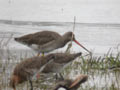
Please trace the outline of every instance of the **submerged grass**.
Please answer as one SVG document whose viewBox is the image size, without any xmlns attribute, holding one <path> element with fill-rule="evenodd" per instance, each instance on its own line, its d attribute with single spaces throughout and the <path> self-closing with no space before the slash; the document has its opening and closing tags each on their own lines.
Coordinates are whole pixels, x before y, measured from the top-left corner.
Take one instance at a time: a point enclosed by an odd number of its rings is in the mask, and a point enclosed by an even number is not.
<svg viewBox="0 0 120 90">
<path fill-rule="evenodd" d="M 61 73 L 66 77 L 74 78 L 76 76 L 80 74 L 85 74 L 89 76 L 89 77 L 88 81 L 79 88 L 79 90 L 120 90 L 120 68 L 120 52 L 118 51 L 116 55 L 115 55 L 109 52 L 111 51 L 109 49 L 108 53 L 103 56 L 97 56 L 97 57 L 93 55 L 87 56 L 86 57 L 82 56 L 80 57 L 76 60 Z M 6 40 L 6 42 L 4 39 L 0 40 L 0 76 L 0 90 L 12 90 L 9 86 L 9 84 L 10 76 L 14 68 L 15 64 L 16 64 L 25 58 L 29 57 L 30 56 L 34 56 L 33 53 L 29 54 L 28 52 L 24 53 L 18 54 L 11 53 L 8 46 L 10 39 Z M 33 81 L 34 83 L 34 90 L 50 90 L 52 89 L 48 89 L 53 86 L 56 83 L 50 83 L 53 81 L 49 80 L 45 80 L 42 77 L 41 79 L 36 82 L 37 81 Z M 23 84 L 18 86 L 18 90 L 29 90 L 30 88 L 28 83 L 27 82 L 23 83 Z M 41 80 L 42 78 L 43 80 Z M 12 35 L 11 36 L 12 38 Z"/>
<path fill-rule="evenodd" d="M 111 69 L 115 68 L 119 68 L 120 66 L 120 53 L 119 51 L 116 55 L 116 56 L 111 53 L 109 54 L 104 55 L 103 57 L 101 56 L 98 57 L 90 56 L 86 58 L 85 57 L 81 57 L 82 61 L 81 64 L 81 68 L 84 70 L 92 69 L 103 70 Z"/>
<path fill-rule="evenodd" d="M 120 75 L 119 77 L 120 71 L 120 52 L 116 52 L 118 53 L 115 55 L 109 52 L 111 51 L 109 49 L 108 53 L 103 56 L 97 56 L 97 57 L 91 54 L 91 55 L 86 57 L 82 56 L 68 67 L 67 66 L 66 70 L 62 73 L 67 76 L 68 74 L 72 77 L 76 76 L 76 74 L 87 74 L 89 77 L 88 82 L 84 85 L 80 87 L 80 90 L 120 90 Z M 71 75 L 71 71 L 72 73 L 74 75 Z"/>
</svg>

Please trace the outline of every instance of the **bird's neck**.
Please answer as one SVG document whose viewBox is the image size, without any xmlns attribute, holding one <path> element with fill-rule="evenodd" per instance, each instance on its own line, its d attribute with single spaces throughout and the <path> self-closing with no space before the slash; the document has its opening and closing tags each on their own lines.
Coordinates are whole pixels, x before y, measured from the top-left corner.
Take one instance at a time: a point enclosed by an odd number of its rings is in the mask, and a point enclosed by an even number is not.
<svg viewBox="0 0 120 90">
<path fill-rule="evenodd" d="M 66 44 L 70 41 L 72 41 L 65 35 L 63 35 L 62 40 L 64 43 L 65 44 Z"/>
</svg>

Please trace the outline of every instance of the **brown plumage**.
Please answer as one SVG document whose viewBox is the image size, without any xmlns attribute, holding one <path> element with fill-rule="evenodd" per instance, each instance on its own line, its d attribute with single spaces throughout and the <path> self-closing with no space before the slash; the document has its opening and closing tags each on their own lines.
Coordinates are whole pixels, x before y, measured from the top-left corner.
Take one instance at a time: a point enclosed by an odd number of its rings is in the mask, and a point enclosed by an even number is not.
<svg viewBox="0 0 120 90">
<path fill-rule="evenodd" d="M 61 37 L 58 33 L 50 31 L 41 31 L 43 32 L 38 32 L 31 34 L 25 35 L 21 37 L 17 38 L 15 38 L 16 41 L 29 45 L 33 44 L 42 45 L 46 44 L 46 43 L 50 42 L 59 38 L 61 38 Z"/>
<path fill-rule="evenodd" d="M 25 35 L 21 37 L 15 38 L 15 41 L 19 42 L 28 46 L 39 53 L 46 53 L 54 50 L 60 48 L 64 47 L 68 42 L 72 40 L 73 41 L 75 42 L 83 48 L 89 52 L 87 49 L 78 42 L 76 41 L 73 33 L 71 32 L 67 32 L 63 35 L 58 34 L 57 32 L 49 31 L 43 31 L 39 32 L 31 34 Z M 73 40 L 72 38 L 73 36 Z"/>
<path fill-rule="evenodd" d="M 42 73 L 59 73 L 67 66 L 74 60 L 78 57 L 81 56 L 82 53 L 80 52 L 78 53 L 73 54 L 63 53 L 56 53 L 54 54 L 55 58 L 55 59 L 47 64 L 45 64 L 47 65 L 43 68 Z M 48 69 L 49 68 L 51 69 Z"/>
<path fill-rule="evenodd" d="M 87 75 L 79 75 L 75 80 L 67 79 L 62 80 L 57 82 L 57 83 L 53 90 L 62 90 L 60 89 L 64 90 L 77 90 L 80 86 L 81 84 L 87 81 L 88 77 Z M 63 89 L 63 88 L 64 88 L 65 89 Z"/>
<path fill-rule="evenodd" d="M 31 90 L 34 90 L 32 88 L 32 84 L 31 80 L 33 76 L 34 75 L 40 70 L 42 66 L 43 66 L 55 57 L 54 56 L 53 54 L 49 54 L 51 55 L 47 55 L 46 57 L 35 57 L 29 58 L 16 65 L 16 66 L 11 77 L 10 82 L 10 86 L 15 90 L 16 90 L 16 85 L 28 80 L 30 81 L 31 86 Z"/>
<path fill-rule="evenodd" d="M 62 53 L 58 53 L 50 54 L 44 57 L 35 57 L 29 58 L 16 65 L 16 66 L 13 72 L 10 82 L 10 86 L 13 86 L 11 87 L 15 89 L 13 90 L 16 90 L 15 86 L 18 84 L 23 82 L 29 80 L 31 86 L 31 90 L 33 90 L 32 87 L 32 83 L 31 78 L 32 80 L 33 75 L 37 74 L 38 72 L 47 73 L 45 74 L 52 73 L 58 73 L 62 70 L 65 65 L 72 61 L 76 58 L 81 55 L 81 51 L 80 53 L 70 54 Z"/>
</svg>

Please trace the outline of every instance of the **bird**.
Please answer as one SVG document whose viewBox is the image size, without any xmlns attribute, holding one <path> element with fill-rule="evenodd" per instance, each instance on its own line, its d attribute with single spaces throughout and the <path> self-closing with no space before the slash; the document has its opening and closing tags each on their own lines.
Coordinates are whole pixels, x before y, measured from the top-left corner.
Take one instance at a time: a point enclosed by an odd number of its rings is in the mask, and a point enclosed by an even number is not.
<svg viewBox="0 0 120 90">
<path fill-rule="evenodd" d="M 29 58 L 26 59 L 21 62 L 15 66 L 15 67 L 10 80 L 10 86 L 15 90 L 16 90 L 16 85 L 17 85 L 26 81 L 29 81 L 31 88 L 31 90 L 33 90 L 32 81 L 33 76 L 40 72 L 41 73 L 47 74 L 52 73 L 59 73 L 64 66 L 75 59 L 76 58 L 81 55 L 81 52 L 73 54 L 59 53 L 52 53 L 47 55 L 43 57 L 41 56 L 42 57 L 37 56 Z"/>
<path fill-rule="evenodd" d="M 17 85 L 26 81 L 29 81 L 31 88 L 31 90 L 33 90 L 32 79 L 35 74 L 47 63 L 55 57 L 53 56 L 55 55 L 51 54 L 49 55 L 48 55 L 44 57 L 39 57 L 35 56 L 35 57 L 28 58 L 24 60 L 15 66 L 15 67 L 11 76 L 10 81 L 10 87 L 11 87 L 15 90 L 16 90 L 16 87 Z"/>
<path fill-rule="evenodd" d="M 89 52 L 91 52 L 82 45 L 75 39 L 75 36 L 72 31 L 71 33 L 70 31 L 65 33 L 66 34 L 60 35 L 59 33 L 52 31 L 40 31 L 42 32 L 37 32 L 32 34 L 28 34 L 20 37 L 15 37 L 14 39 L 15 41 L 20 43 L 26 45 L 31 48 L 38 53 L 37 56 L 41 55 L 40 54 L 41 52 L 43 57 L 45 52 L 46 53 L 47 53 L 52 51 L 56 49 L 64 47 L 68 42 L 73 41 L 83 48 L 87 51 Z"/>
<path fill-rule="evenodd" d="M 63 77 L 60 72 L 63 70 L 65 69 L 63 68 L 65 68 L 74 60 L 78 57 L 82 55 L 82 53 L 80 52 L 72 54 L 66 53 L 55 53 L 54 56 L 56 58 L 47 64 L 46 63 L 45 67 L 40 71 L 45 74 L 52 73 L 56 73 L 56 78 L 57 80 L 57 76 L 60 75 L 60 78 L 64 78 Z"/>
<path fill-rule="evenodd" d="M 69 79 L 65 79 L 57 81 L 57 85 L 56 83 L 52 90 L 77 90 L 80 86 L 80 85 L 88 80 L 88 76 L 86 75 L 81 75 L 83 74 L 79 75 L 78 78 L 77 76 L 75 80 Z"/>
</svg>

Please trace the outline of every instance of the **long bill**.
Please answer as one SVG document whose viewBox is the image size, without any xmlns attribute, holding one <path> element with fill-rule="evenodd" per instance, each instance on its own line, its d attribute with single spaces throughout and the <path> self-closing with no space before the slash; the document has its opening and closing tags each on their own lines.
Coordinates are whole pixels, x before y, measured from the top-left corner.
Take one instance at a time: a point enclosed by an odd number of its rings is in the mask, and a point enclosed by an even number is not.
<svg viewBox="0 0 120 90">
<path fill-rule="evenodd" d="M 76 40 L 73 41 L 80 46 L 88 52 L 91 53 L 91 52 L 82 45 Z"/>
</svg>

